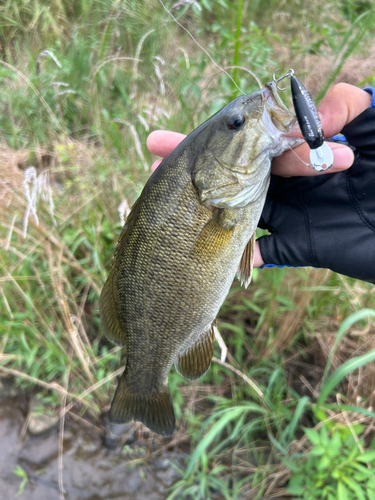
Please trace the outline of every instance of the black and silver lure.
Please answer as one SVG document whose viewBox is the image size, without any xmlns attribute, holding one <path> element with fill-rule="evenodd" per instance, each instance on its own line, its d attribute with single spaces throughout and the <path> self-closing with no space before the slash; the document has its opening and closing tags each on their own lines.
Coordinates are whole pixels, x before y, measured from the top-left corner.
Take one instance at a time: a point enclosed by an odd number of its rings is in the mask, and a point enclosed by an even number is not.
<svg viewBox="0 0 375 500">
<path fill-rule="evenodd" d="M 330 168 L 333 163 L 333 154 L 331 148 L 324 141 L 324 136 L 322 126 L 316 107 L 307 91 L 301 82 L 294 74 L 293 68 L 284 75 L 276 80 L 274 74 L 274 81 L 278 82 L 285 78 L 290 78 L 291 86 L 291 91 L 294 108 L 299 126 L 303 137 L 310 148 L 310 165 L 317 171 L 324 171 Z"/>
<path fill-rule="evenodd" d="M 324 171 L 330 168 L 333 163 L 333 154 L 331 148 L 324 141 L 324 136 L 321 122 L 316 108 L 309 94 L 303 85 L 296 76 L 292 73 L 290 77 L 292 98 L 296 115 L 303 137 L 310 148 L 310 162 L 314 169 L 318 171 Z"/>
</svg>

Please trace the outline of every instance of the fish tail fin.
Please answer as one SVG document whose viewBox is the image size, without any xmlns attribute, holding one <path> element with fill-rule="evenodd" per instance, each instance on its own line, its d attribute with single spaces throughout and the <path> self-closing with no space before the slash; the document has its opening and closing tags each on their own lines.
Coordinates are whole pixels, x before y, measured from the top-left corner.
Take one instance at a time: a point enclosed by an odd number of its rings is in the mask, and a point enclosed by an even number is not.
<svg viewBox="0 0 375 500">
<path fill-rule="evenodd" d="M 173 406 L 169 391 L 168 383 L 167 381 L 161 392 L 151 395 L 146 395 L 129 391 L 125 377 L 121 378 L 112 403 L 109 418 L 111 424 L 120 424 L 128 422 L 132 420 L 140 421 L 152 431 L 165 436 L 169 436 L 174 432 L 175 426 L 175 419 Z"/>
</svg>

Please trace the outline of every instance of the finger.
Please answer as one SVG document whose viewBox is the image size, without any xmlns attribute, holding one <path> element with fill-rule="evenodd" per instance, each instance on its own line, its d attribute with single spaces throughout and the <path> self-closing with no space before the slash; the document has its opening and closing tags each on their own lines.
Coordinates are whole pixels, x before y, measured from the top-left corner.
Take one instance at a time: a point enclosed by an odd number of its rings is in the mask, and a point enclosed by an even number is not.
<svg viewBox="0 0 375 500">
<path fill-rule="evenodd" d="M 272 173 L 283 177 L 298 176 L 309 176 L 320 175 L 328 173 L 332 173 L 344 170 L 350 167 L 354 160 L 354 155 L 352 150 L 345 145 L 333 143 L 327 143 L 332 150 L 334 159 L 332 167 L 326 171 L 318 172 L 307 165 L 310 164 L 309 154 L 310 156 L 310 149 L 306 143 L 305 143 L 291 150 L 287 151 L 282 155 L 273 159 L 272 164 Z"/>
<path fill-rule="evenodd" d="M 350 122 L 371 105 L 371 98 L 370 94 L 354 86 L 344 83 L 339 83 L 332 87 L 327 93 L 318 107 L 319 113 L 320 114 L 325 137 L 331 137 L 339 132 Z"/>
<path fill-rule="evenodd" d="M 158 130 L 153 132 L 148 136 L 146 144 L 150 152 L 154 155 L 164 157 L 168 155 L 186 136 L 180 133 L 160 130 Z"/>
<path fill-rule="evenodd" d="M 325 137 L 331 137 L 338 133 L 351 121 L 371 105 L 371 96 L 366 92 L 361 89 L 345 83 L 339 83 L 331 88 L 327 93 L 318 107 L 319 112 Z M 285 152 L 282 156 L 275 158 L 272 163 L 272 172 L 276 175 L 287 177 L 294 175 L 310 176 L 317 175 L 328 174 L 347 169 L 354 162 L 354 154 L 350 149 L 341 144 L 327 143 L 333 151 L 334 161 L 333 165 L 329 170 L 322 172 L 318 172 L 304 164 L 304 162 L 309 164 L 309 150 L 308 145 L 304 144 L 294 149 L 294 153 L 290 151 Z"/>
<path fill-rule="evenodd" d="M 152 165 L 151 168 L 151 172 L 154 172 L 163 160 L 162 159 L 158 159 L 160 160 L 156 160 Z"/>
</svg>

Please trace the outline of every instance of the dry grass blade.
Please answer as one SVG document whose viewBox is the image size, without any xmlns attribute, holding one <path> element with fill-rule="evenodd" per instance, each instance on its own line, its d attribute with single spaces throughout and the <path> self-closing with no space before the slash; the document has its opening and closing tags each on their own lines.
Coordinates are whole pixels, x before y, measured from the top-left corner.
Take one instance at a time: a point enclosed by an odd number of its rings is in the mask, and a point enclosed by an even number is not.
<svg viewBox="0 0 375 500">
<path fill-rule="evenodd" d="M 137 46 L 137 47 L 134 60 L 133 69 L 133 93 L 136 97 L 137 89 L 138 66 L 139 59 L 143 44 L 145 40 L 149 35 L 155 31 L 155 29 L 152 29 L 145 33 L 141 38 Z"/>
<path fill-rule="evenodd" d="M 76 400 L 67 405 L 63 412 L 60 412 L 59 417 L 59 418 L 63 417 L 61 416 L 66 413 L 72 409 L 75 404 L 79 401 L 80 402 L 84 400 L 84 398 L 99 388 L 123 373 L 124 369 L 124 367 L 122 367 L 117 370 L 92 386 L 90 387 L 86 390 L 81 393 L 76 399 Z"/>
<path fill-rule="evenodd" d="M 48 244 L 47 249 L 47 253 L 49 260 L 49 265 L 51 270 L 52 282 L 60 308 L 60 312 L 62 313 L 64 325 L 75 353 L 78 357 L 90 383 L 95 384 L 95 378 L 91 372 L 89 366 L 90 357 L 82 340 L 72 320 L 72 315 L 67 300 L 67 295 L 64 290 L 63 283 L 66 278 L 62 275 L 61 256 L 61 252 L 57 257 L 56 266 L 53 262 L 53 255 Z"/>
<path fill-rule="evenodd" d="M 84 399 L 85 393 L 84 396 L 71 393 L 69 393 L 66 389 L 56 382 L 49 383 L 30 376 L 23 372 L 10 368 L 0 366 L 0 371 L 7 375 L 10 375 L 26 379 L 36 385 L 52 391 L 56 391 L 63 396 L 65 395 L 74 400 L 75 403 L 79 402 L 84 405 L 92 409 L 96 409 L 96 407 L 89 402 Z"/>
<path fill-rule="evenodd" d="M 222 361 L 215 357 L 213 357 L 211 361 L 215 362 L 228 369 L 243 379 L 246 383 L 250 385 L 262 400 L 264 403 L 264 395 L 260 388 L 258 387 L 256 383 L 239 370 L 236 368 L 230 365 L 224 361 Z"/>
<path fill-rule="evenodd" d="M 130 57 L 125 57 L 116 56 L 112 57 L 109 57 L 101 62 L 94 70 L 93 73 L 92 78 L 94 78 L 104 65 L 108 63 L 116 61 L 129 60 L 138 62 L 142 62 L 141 60 Z"/>
<path fill-rule="evenodd" d="M 279 352 L 288 349 L 293 339 L 300 328 L 301 323 L 305 315 L 307 305 L 314 295 L 314 291 L 301 291 L 303 284 L 303 280 L 299 280 L 293 283 L 294 292 L 292 298 L 295 306 L 292 310 L 279 314 L 277 336 L 275 340 L 265 351 L 262 356 L 267 357 L 271 356 L 272 352 Z M 329 278 L 331 271 L 327 270 L 313 270 L 308 273 L 307 279 L 311 288 L 323 285 Z M 268 326 L 266 322 L 260 331 L 259 338 L 265 337 Z"/>
<path fill-rule="evenodd" d="M 59 492 L 60 500 L 65 500 L 65 493 L 63 477 L 63 452 L 64 438 L 65 416 L 64 412 L 60 420 L 59 433 L 58 460 L 58 480 Z M 70 363 L 67 370 L 66 377 L 66 392 L 63 396 L 61 406 L 63 411 L 66 406 L 66 399 L 67 399 L 66 395 L 68 391 L 70 371 L 71 367 L 71 363 Z M 71 359 L 71 353 L 70 356 Z"/>
</svg>

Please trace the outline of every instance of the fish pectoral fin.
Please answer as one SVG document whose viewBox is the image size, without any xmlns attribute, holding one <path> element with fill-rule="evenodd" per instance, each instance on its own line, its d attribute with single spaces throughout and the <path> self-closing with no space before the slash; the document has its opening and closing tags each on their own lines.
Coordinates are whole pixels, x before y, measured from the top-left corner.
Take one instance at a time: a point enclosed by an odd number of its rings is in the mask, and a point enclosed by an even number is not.
<svg viewBox="0 0 375 500">
<path fill-rule="evenodd" d="M 209 368 L 212 360 L 214 349 L 214 324 L 213 322 L 208 331 L 204 332 L 195 343 L 182 354 L 175 363 L 175 367 L 179 374 L 189 380 L 196 380 L 205 374 Z"/>
<path fill-rule="evenodd" d="M 152 395 L 130 392 L 126 380 L 126 370 L 119 383 L 115 395 L 113 399 L 109 415 L 110 424 L 122 424 L 133 420 L 142 422 L 146 426 L 152 431 L 165 436 L 169 436 L 174 432 L 175 426 L 175 417 L 167 380 L 161 391 Z"/>
<path fill-rule="evenodd" d="M 245 285 L 245 289 L 250 284 L 252 275 L 254 258 L 255 244 L 255 231 L 247 244 L 243 253 L 237 273 L 238 278 L 241 282 L 241 285 Z"/>
<path fill-rule="evenodd" d="M 124 345 L 126 340 L 126 333 L 121 326 L 119 321 L 116 303 L 113 291 L 113 272 L 112 270 L 102 290 L 99 303 L 99 307 L 102 329 L 107 339 L 118 345 Z"/>
</svg>

